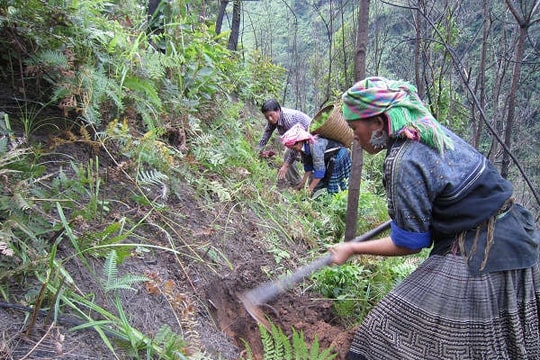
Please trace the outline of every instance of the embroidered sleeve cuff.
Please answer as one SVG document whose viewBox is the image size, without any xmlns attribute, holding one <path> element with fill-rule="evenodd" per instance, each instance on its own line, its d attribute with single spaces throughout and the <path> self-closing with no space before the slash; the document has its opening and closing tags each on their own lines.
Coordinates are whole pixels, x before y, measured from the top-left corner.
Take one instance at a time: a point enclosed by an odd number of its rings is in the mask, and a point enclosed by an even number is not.
<svg viewBox="0 0 540 360">
<path fill-rule="evenodd" d="M 420 233 L 416 232 L 410 232 L 402 229 L 397 226 L 393 220 L 391 223 L 391 238 L 395 245 L 407 248 L 412 250 L 416 250 L 427 247 L 431 246 L 431 232 Z"/>
</svg>

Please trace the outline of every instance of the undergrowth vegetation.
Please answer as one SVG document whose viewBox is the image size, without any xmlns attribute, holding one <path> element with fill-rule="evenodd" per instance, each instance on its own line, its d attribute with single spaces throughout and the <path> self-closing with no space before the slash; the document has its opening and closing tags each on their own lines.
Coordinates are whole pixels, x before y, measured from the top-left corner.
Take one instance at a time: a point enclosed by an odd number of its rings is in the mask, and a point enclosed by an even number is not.
<svg viewBox="0 0 540 360">
<path fill-rule="evenodd" d="M 119 268 L 127 257 L 164 253 L 173 254 L 180 269 L 184 266 L 178 257 L 187 256 L 217 273 L 220 266 L 233 267 L 215 244 L 191 242 L 180 233 L 182 214 L 172 213 L 167 201 L 189 186 L 210 206 L 217 202 L 251 210 L 268 230 L 269 250 L 277 265 L 267 273 L 270 278 L 287 271 L 279 263 L 292 256 L 289 244 L 303 240 L 312 251 L 303 257 L 307 262 L 344 237 L 347 192 L 311 199 L 303 192 L 279 191 L 275 184 L 276 163 L 258 160 L 254 145 L 262 127 L 249 112 L 253 104 L 267 97 L 277 97 L 281 89 L 275 86 L 284 75 L 283 69 L 257 54 L 232 54 L 210 25 L 179 3 L 164 10 L 164 26 L 158 33 L 148 27 L 145 11 L 136 1 L 124 1 L 120 7 L 104 1 L 10 1 L 0 6 L 0 17 L 3 76 L 19 90 L 16 109 L 0 113 L 0 298 L 34 308 L 28 328 L 39 311 L 46 308 L 55 320 L 65 313 L 75 314 L 83 321 L 72 330 L 94 328 L 115 358 L 121 358 L 116 342 L 121 342 L 129 357 L 170 359 L 205 358 L 195 347 L 197 339 L 188 333 L 175 333 L 165 325 L 155 334 L 145 334 L 131 325 L 119 292 L 132 291 L 135 285 L 145 284 L 146 291 L 164 294 L 180 328 L 189 329 L 193 309 L 185 302 L 186 297 L 148 274 L 120 275 Z M 358 264 L 326 269 L 314 275 L 304 286 L 336 301 L 335 312 L 349 325 L 357 324 L 372 305 L 414 268 L 414 263 L 402 264 L 399 259 L 362 259 Z M 380 189 L 379 159 L 375 159 L 362 184 L 358 228 L 360 233 L 386 220 L 386 205 Z M 261 333 L 270 359 L 285 359 L 299 353 L 301 359 L 332 359 L 329 350 L 305 344 L 303 335 L 295 332 L 289 348 L 280 328 Z M 81 292 L 77 278 L 66 265 L 74 260 L 96 284 L 95 292 Z M 65 145 L 86 147 L 92 156 L 83 164 L 65 150 Z M 117 183 L 131 195 L 121 199 L 103 185 L 107 183 Z M 144 237 L 148 227 L 168 241 L 165 245 Z M 55 130 L 48 145 L 37 137 L 44 129 Z M 61 109 L 62 115 L 41 116 L 55 106 Z M 208 253 L 213 261 L 200 256 Z M 280 350 L 292 355 L 283 357 Z"/>
<path fill-rule="evenodd" d="M 293 328 L 290 339 L 281 329 L 271 322 L 269 331 L 263 326 L 259 326 L 264 352 L 264 360 L 332 360 L 338 355 L 332 352 L 335 350 L 331 348 L 325 349 L 321 349 L 317 337 L 309 346 L 305 340 L 304 333 Z M 249 344 L 246 344 L 247 351 L 249 360 L 253 358 Z"/>
</svg>

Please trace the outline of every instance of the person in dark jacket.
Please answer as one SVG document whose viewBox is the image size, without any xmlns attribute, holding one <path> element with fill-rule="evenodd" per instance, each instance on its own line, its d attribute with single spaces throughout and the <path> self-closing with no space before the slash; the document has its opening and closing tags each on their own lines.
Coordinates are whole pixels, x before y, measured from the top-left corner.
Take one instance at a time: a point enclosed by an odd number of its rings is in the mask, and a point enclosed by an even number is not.
<svg viewBox="0 0 540 360">
<path fill-rule="evenodd" d="M 513 187 L 482 154 L 436 120 L 422 102 L 414 86 L 404 81 L 395 81 L 379 77 L 370 77 L 358 82 L 343 94 L 343 114 L 361 147 L 371 155 L 385 150 L 384 177 L 391 227 L 390 236 L 366 242 L 344 242 L 330 248 L 333 264 L 342 264 L 354 254 L 398 256 L 416 253 L 425 248 L 432 248 L 429 257 L 407 278 L 400 283 L 372 309 L 355 335 L 348 356 L 351 360 L 382 359 L 390 360 L 417 359 L 540 359 L 540 294 L 539 233 L 532 214 L 513 199 Z"/>
</svg>

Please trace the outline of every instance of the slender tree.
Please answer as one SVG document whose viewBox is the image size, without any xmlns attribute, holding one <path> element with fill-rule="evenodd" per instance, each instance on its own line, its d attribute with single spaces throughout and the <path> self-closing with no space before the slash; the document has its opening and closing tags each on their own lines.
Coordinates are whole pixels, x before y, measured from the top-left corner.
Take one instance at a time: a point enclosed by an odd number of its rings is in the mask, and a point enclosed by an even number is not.
<svg viewBox="0 0 540 360">
<path fill-rule="evenodd" d="M 328 41 L 327 56 L 328 61 L 327 74 L 327 80 L 325 86 L 324 95 L 325 103 L 330 97 L 331 88 L 332 68 L 332 55 L 333 30 L 332 21 L 333 17 L 332 10 L 332 2 L 330 2 L 330 7 L 329 11 L 330 15 L 329 17 L 330 21 L 327 21 L 321 12 L 318 6 L 314 6 L 315 11 L 316 11 L 325 27 L 326 31 L 326 36 Z"/>
<path fill-rule="evenodd" d="M 228 49 L 231 50 L 236 51 L 238 47 L 238 42 L 239 38 L 241 18 L 241 0 L 234 0 L 233 5 L 233 16 L 231 28 L 231 32 L 229 38 L 228 45 Z"/>
<path fill-rule="evenodd" d="M 414 53 L 414 60 L 415 76 L 416 84 L 419 94 L 424 94 L 424 82 L 422 79 L 422 56 L 421 52 L 422 40 L 422 17 L 421 13 L 419 9 L 425 8 L 424 0 L 418 0 L 418 9 L 414 13 L 415 34 Z"/>
<path fill-rule="evenodd" d="M 340 7 L 341 27 L 340 25 L 341 30 L 341 34 L 343 41 L 342 41 L 343 63 L 343 77 L 345 84 L 349 84 L 349 79 L 348 64 L 347 60 L 348 58 L 349 57 L 345 56 L 346 52 L 345 31 L 345 26 L 344 11 L 343 0 L 340 0 L 340 4 L 339 9 Z"/>
<path fill-rule="evenodd" d="M 226 12 L 226 8 L 229 2 L 228 0 L 220 0 L 220 6 L 216 22 L 215 30 L 217 34 L 220 34 L 221 32 L 223 21 Z"/>
<path fill-rule="evenodd" d="M 358 207 L 361 179 L 363 163 L 363 153 L 361 147 L 355 139 L 352 149 L 352 169 L 349 181 L 349 188 L 347 208 L 345 236 L 345 241 L 351 240 L 355 237 L 357 228 Z M 356 45 L 354 61 L 354 71 L 355 81 L 358 81 L 365 77 L 366 71 L 366 52 L 368 40 L 369 20 L 369 12 L 370 0 L 361 0 L 358 16 Z"/>
<path fill-rule="evenodd" d="M 491 20 L 489 14 L 489 9 L 491 5 L 491 1 L 488 0 L 484 2 L 483 9 L 483 28 L 482 41 L 480 55 L 480 60 L 478 72 L 478 77 L 476 83 L 476 88 L 479 93 L 480 108 L 485 108 L 485 77 L 487 56 L 488 40 L 491 24 Z M 472 145 L 476 148 L 478 148 L 482 131 L 482 121 L 475 110 L 475 105 L 473 101 L 472 109 L 473 123 L 474 127 L 473 130 Z"/>
<path fill-rule="evenodd" d="M 508 95 L 508 99 L 506 120 L 504 136 L 504 142 L 507 148 L 511 150 L 512 140 L 512 135 L 515 118 L 516 98 L 517 90 L 521 75 L 521 69 L 528 29 L 534 22 L 540 21 L 539 14 L 540 0 L 532 1 L 521 1 L 505 0 L 508 8 L 516 20 L 519 27 L 519 33 L 516 46 L 510 91 Z M 501 170 L 501 175 L 506 178 L 508 177 L 510 162 L 510 154 L 506 151 L 503 155 Z"/>
</svg>

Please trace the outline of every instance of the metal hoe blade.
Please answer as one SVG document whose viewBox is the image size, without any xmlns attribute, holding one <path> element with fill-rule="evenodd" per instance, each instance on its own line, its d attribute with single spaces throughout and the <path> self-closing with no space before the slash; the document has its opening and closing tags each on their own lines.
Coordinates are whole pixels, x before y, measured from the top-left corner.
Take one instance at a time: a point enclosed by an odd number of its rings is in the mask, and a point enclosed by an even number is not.
<svg viewBox="0 0 540 360">
<path fill-rule="evenodd" d="M 266 330 L 271 331 L 269 323 L 261 309 L 259 308 L 258 304 L 254 303 L 252 299 L 250 299 L 248 293 L 243 293 L 238 296 L 248 314 L 259 324 L 265 327 Z"/>
</svg>

